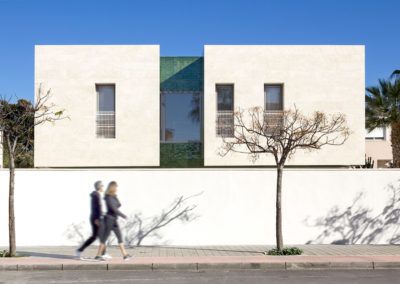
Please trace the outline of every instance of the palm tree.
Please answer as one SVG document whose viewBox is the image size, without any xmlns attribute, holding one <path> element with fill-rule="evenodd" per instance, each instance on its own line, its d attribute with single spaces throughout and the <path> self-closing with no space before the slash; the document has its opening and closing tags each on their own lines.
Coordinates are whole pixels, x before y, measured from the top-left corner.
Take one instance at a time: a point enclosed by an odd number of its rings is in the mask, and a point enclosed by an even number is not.
<svg viewBox="0 0 400 284">
<path fill-rule="evenodd" d="M 391 78 L 400 79 L 400 69 L 398 70 L 394 70 L 392 74 L 391 73 Z"/>
<path fill-rule="evenodd" d="M 393 167 L 400 167 L 400 71 L 399 75 L 391 80 L 379 80 L 379 85 L 366 88 L 367 93 L 365 97 L 366 103 L 366 128 L 370 131 L 378 127 L 384 127 L 391 126 L 391 141 L 393 161 Z M 396 70 L 393 74 L 393 76 L 397 76 Z"/>
</svg>

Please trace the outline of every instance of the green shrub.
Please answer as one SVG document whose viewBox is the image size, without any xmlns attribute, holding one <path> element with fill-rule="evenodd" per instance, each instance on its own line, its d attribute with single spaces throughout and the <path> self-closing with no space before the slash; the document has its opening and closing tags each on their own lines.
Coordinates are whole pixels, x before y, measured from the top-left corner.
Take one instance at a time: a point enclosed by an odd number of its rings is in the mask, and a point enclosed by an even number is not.
<svg viewBox="0 0 400 284">
<path fill-rule="evenodd" d="M 0 251 L 0 257 L 8 257 L 9 255 L 7 250 L 4 250 Z"/>
<path fill-rule="evenodd" d="M 303 252 L 303 250 L 299 248 L 295 247 L 288 247 L 286 248 L 281 249 L 283 250 L 279 250 L 275 248 L 267 251 L 265 254 L 270 255 L 301 255 Z"/>
</svg>

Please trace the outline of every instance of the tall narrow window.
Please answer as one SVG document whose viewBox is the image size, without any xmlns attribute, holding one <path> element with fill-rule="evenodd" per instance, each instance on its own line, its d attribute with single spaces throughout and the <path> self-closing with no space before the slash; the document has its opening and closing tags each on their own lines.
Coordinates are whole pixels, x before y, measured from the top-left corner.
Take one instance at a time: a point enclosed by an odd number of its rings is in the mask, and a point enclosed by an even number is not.
<svg viewBox="0 0 400 284">
<path fill-rule="evenodd" d="M 265 132 L 269 135 L 279 135 L 283 122 L 283 84 L 265 84 L 264 87 L 264 94 L 265 106 L 264 110 Z"/>
<path fill-rule="evenodd" d="M 97 104 L 96 127 L 96 134 L 98 138 L 115 138 L 115 85 L 96 85 L 97 99 Z"/>
<path fill-rule="evenodd" d="M 233 136 L 234 132 L 234 88 L 233 84 L 216 84 L 217 102 L 217 119 L 216 132 L 218 136 L 229 137 Z"/>
</svg>

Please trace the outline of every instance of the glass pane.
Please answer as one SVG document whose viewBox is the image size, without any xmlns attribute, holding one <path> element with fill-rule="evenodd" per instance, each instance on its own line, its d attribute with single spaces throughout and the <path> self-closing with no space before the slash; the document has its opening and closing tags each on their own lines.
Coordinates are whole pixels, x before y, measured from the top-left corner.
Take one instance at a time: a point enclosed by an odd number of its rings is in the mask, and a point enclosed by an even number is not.
<svg viewBox="0 0 400 284">
<path fill-rule="evenodd" d="M 369 132 L 366 129 L 366 138 L 369 139 L 384 139 L 385 137 L 385 128 L 383 127 L 379 127 Z"/>
<path fill-rule="evenodd" d="M 164 93 L 162 100 L 162 119 L 161 126 L 165 129 L 161 129 L 162 136 L 162 140 L 166 142 L 181 142 L 200 141 L 200 96 L 196 93 Z"/>
<path fill-rule="evenodd" d="M 218 111 L 233 111 L 233 85 L 217 85 L 216 87 L 217 91 Z"/>
<path fill-rule="evenodd" d="M 283 110 L 282 93 L 282 88 L 281 86 L 273 85 L 275 86 L 270 85 L 266 85 L 265 88 L 265 110 Z"/>
<path fill-rule="evenodd" d="M 98 111 L 115 111 L 115 86 L 113 85 L 99 85 L 97 86 L 98 98 Z"/>
</svg>

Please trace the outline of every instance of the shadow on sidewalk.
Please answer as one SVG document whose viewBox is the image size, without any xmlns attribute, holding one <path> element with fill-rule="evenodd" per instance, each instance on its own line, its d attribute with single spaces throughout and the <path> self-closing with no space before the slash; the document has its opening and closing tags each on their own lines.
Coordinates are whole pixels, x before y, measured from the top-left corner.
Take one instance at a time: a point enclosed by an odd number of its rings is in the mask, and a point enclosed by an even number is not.
<svg viewBox="0 0 400 284">
<path fill-rule="evenodd" d="M 146 248 L 160 248 L 173 250 L 174 249 L 188 250 L 195 251 L 208 251 L 223 252 L 242 253 L 263 254 L 264 254 L 265 250 L 261 251 L 262 250 L 248 250 L 232 249 L 228 249 L 208 247 L 195 247 L 175 246 L 154 246 L 143 245 L 139 246 L 129 246 L 129 248 L 133 249 L 137 248 L 138 249 L 145 247 Z"/>
<path fill-rule="evenodd" d="M 68 255 L 49 253 L 43 253 L 28 251 L 17 251 L 18 255 L 22 256 L 39 257 L 46 258 L 65 259 L 76 259 L 76 257 L 72 255 Z"/>
</svg>

